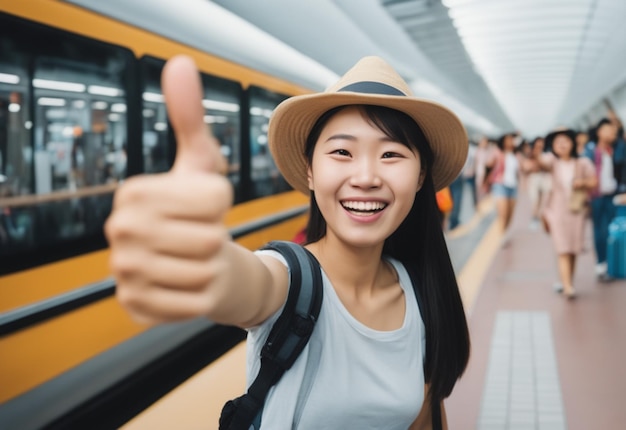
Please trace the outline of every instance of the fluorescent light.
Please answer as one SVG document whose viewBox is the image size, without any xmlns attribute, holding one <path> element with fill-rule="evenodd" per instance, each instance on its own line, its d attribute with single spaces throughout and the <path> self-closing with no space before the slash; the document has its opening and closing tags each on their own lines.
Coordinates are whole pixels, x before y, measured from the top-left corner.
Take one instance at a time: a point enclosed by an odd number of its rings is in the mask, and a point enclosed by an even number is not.
<svg viewBox="0 0 626 430">
<path fill-rule="evenodd" d="M 201 104 L 207 109 L 218 110 L 230 112 L 239 112 L 240 108 L 239 104 L 233 103 L 223 102 L 212 100 L 204 99 Z"/>
<path fill-rule="evenodd" d="M 65 106 L 66 102 L 66 100 L 64 99 L 48 97 L 42 97 L 38 99 L 38 105 L 45 106 Z"/>
<path fill-rule="evenodd" d="M 152 109 L 143 109 L 143 116 L 147 118 L 149 118 L 154 117 L 155 113 Z"/>
<path fill-rule="evenodd" d="M 68 114 L 67 109 L 51 109 L 53 108 L 46 110 L 46 119 L 51 120 L 59 120 L 67 118 Z"/>
<path fill-rule="evenodd" d="M 96 95 L 108 96 L 113 97 L 121 96 L 125 93 L 121 89 L 112 87 L 108 87 L 95 85 L 90 85 L 88 88 L 88 93 Z"/>
<path fill-rule="evenodd" d="M 74 92 L 84 92 L 86 87 L 84 84 L 69 82 L 49 80 L 39 79 L 33 79 L 33 86 L 37 88 L 63 91 Z"/>
<path fill-rule="evenodd" d="M 111 105 L 111 111 L 114 112 L 120 113 L 124 113 L 127 111 L 127 107 L 126 104 L 122 103 L 115 103 Z"/>
<path fill-rule="evenodd" d="M 116 122 L 120 120 L 121 118 L 120 114 L 116 113 L 110 113 L 108 116 L 109 121 L 114 122 Z"/>
<path fill-rule="evenodd" d="M 84 108 L 86 103 L 85 102 L 84 100 L 74 100 L 72 103 L 72 107 L 77 108 L 75 109 L 80 109 Z"/>
<path fill-rule="evenodd" d="M 32 121 L 26 121 L 24 124 L 24 126 L 25 128 L 30 130 L 31 129 L 33 125 Z"/>
<path fill-rule="evenodd" d="M 8 107 L 9 112 L 16 113 L 20 111 L 21 106 L 17 103 L 10 103 Z"/>
<path fill-rule="evenodd" d="M 48 132 L 53 133 L 63 133 L 64 130 L 66 126 L 64 124 L 60 123 L 51 123 L 53 124 L 49 124 L 47 128 Z"/>
<path fill-rule="evenodd" d="M 227 123 L 228 121 L 228 117 L 224 116 L 206 115 L 204 117 L 204 122 L 208 124 L 219 123 Z"/>
<path fill-rule="evenodd" d="M 14 84 L 18 84 L 20 80 L 19 76 L 17 75 L 4 73 L 0 73 L 0 81 L 1 83 Z"/>
<path fill-rule="evenodd" d="M 158 131 L 163 131 L 167 130 L 167 124 L 164 122 L 156 122 L 154 125 L 154 129 Z"/>
<path fill-rule="evenodd" d="M 260 107 L 251 107 L 250 110 L 250 114 L 256 116 L 264 116 L 268 118 L 270 118 L 272 114 L 272 110 L 270 109 L 264 109 Z"/>
<path fill-rule="evenodd" d="M 108 103 L 103 101 L 96 101 L 92 103 L 92 109 L 99 110 L 106 110 L 108 107 Z"/>
<path fill-rule="evenodd" d="M 164 103 L 164 97 L 161 93 L 144 92 L 143 95 L 143 100 L 148 102 L 163 103 Z"/>
</svg>

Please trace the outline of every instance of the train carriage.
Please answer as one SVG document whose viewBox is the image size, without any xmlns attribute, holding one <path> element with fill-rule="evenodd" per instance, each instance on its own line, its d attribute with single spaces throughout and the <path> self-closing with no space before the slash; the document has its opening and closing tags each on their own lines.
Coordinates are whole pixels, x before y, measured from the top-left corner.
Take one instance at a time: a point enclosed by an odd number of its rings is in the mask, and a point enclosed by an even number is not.
<svg viewBox="0 0 626 430">
<path fill-rule="evenodd" d="M 229 163 L 228 176 L 235 190 L 235 205 L 226 219 L 234 238 L 245 246 L 256 249 L 270 238 L 292 239 L 305 225 L 307 198 L 292 189 L 281 179 L 266 147 L 267 122 L 274 107 L 286 97 L 322 88 L 335 76 L 331 72 L 209 2 L 194 2 L 199 9 L 177 14 L 178 2 L 64 2 L 45 0 L 14 1 L 4 0 L 0 2 L 0 358 L 0 403 L 9 401 L 145 332 L 147 328 L 132 322 L 113 298 L 114 282 L 109 276 L 107 247 L 102 228 L 111 208 L 112 196 L 118 184 L 131 175 L 168 171 L 175 157 L 175 145 L 160 87 L 160 72 L 167 58 L 182 53 L 193 57 L 201 72 L 204 89 L 205 122 L 213 130 Z M 263 44 L 265 51 L 232 43 L 242 36 Z M 237 334 L 232 342 L 222 341 L 227 346 L 242 339 Z M 140 7 L 151 13 L 136 14 Z"/>
</svg>

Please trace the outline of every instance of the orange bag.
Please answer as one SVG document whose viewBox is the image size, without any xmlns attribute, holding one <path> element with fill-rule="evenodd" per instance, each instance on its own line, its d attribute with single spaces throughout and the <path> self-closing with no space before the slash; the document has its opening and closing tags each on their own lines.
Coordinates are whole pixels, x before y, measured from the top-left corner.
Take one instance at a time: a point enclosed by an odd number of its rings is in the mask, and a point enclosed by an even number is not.
<svg viewBox="0 0 626 430">
<path fill-rule="evenodd" d="M 439 210 L 444 213 L 447 213 L 451 211 L 453 207 L 453 203 L 449 187 L 445 187 L 445 188 L 441 190 L 436 193 L 436 197 Z"/>
</svg>

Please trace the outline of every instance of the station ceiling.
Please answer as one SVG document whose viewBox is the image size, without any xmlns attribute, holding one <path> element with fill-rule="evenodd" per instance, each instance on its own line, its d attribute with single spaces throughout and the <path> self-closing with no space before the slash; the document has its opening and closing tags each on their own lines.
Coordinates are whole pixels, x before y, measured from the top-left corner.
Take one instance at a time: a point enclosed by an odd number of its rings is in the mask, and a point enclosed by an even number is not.
<svg viewBox="0 0 626 430">
<path fill-rule="evenodd" d="M 416 95 L 437 100 L 455 110 L 465 121 L 482 125 L 481 129 L 497 133 L 519 130 L 529 137 L 542 134 L 559 125 L 575 126 L 578 120 L 609 93 L 626 82 L 626 0 L 270 0 L 254 2 L 247 0 L 213 0 L 213 2 L 241 17 L 340 75 L 364 55 L 379 55 L 391 63 L 411 85 Z"/>
</svg>

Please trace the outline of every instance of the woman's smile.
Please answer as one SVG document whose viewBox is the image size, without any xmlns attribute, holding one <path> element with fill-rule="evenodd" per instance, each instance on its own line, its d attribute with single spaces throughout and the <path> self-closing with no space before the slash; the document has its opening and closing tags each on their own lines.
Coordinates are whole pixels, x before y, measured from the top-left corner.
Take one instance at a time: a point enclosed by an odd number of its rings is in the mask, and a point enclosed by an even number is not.
<svg viewBox="0 0 626 430">
<path fill-rule="evenodd" d="M 359 217 L 370 217 L 376 214 L 380 213 L 386 208 L 388 204 L 382 201 L 372 200 L 346 200 L 340 202 L 344 209 L 350 214 Z"/>
</svg>

